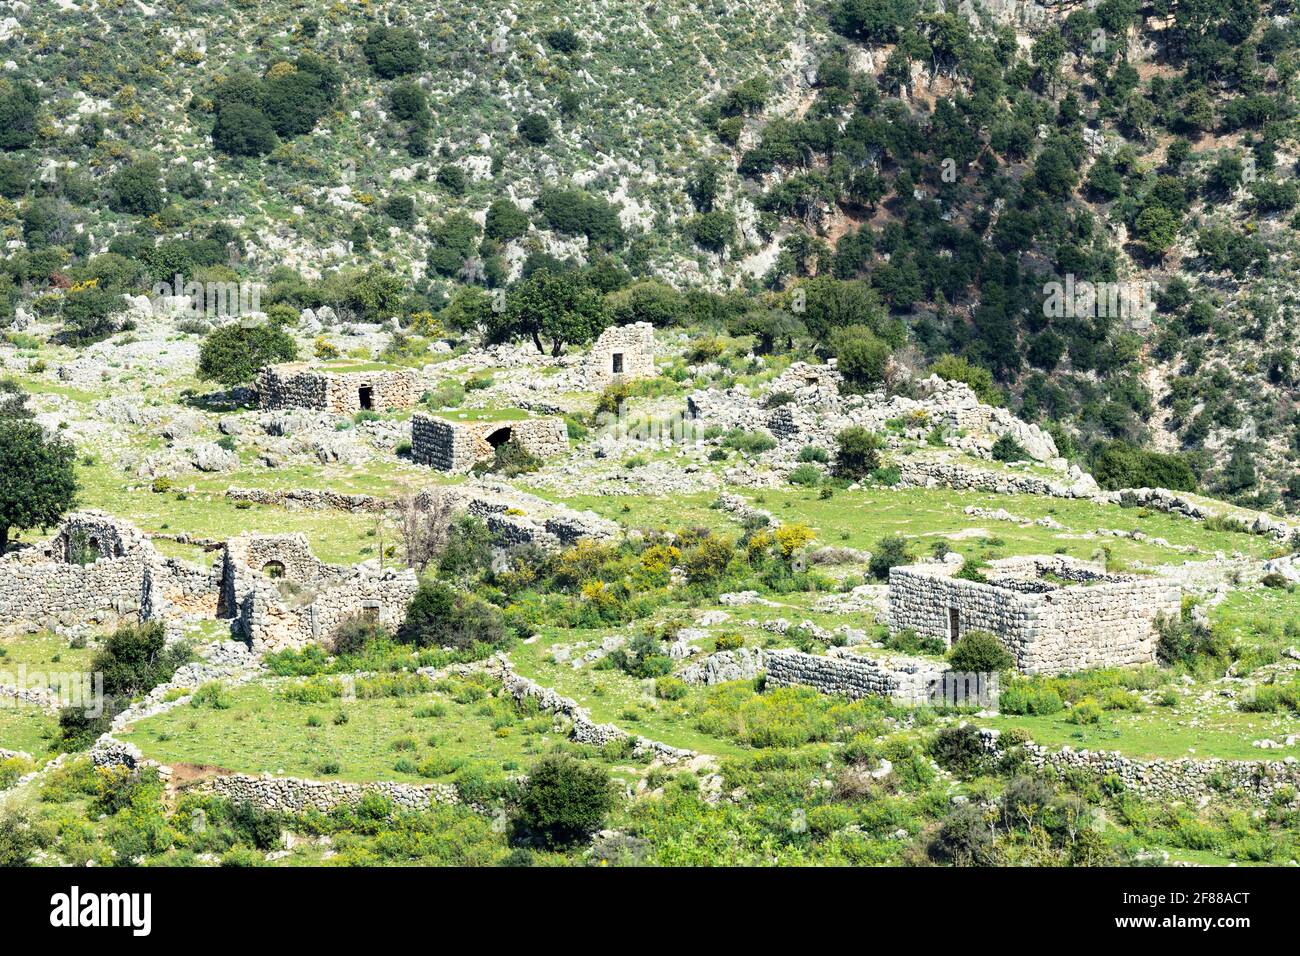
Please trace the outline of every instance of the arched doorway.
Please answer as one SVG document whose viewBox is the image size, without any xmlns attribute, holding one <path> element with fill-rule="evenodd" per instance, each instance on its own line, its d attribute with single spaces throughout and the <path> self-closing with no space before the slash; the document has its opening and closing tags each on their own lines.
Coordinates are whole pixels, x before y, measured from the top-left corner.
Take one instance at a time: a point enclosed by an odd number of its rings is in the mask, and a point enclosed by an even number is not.
<svg viewBox="0 0 1300 956">
<path fill-rule="evenodd" d="M 262 573 L 271 578 L 283 578 L 285 574 L 285 567 L 283 563 L 279 561 L 273 560 L 265 563 L 262 568 Z"/>
</svg>

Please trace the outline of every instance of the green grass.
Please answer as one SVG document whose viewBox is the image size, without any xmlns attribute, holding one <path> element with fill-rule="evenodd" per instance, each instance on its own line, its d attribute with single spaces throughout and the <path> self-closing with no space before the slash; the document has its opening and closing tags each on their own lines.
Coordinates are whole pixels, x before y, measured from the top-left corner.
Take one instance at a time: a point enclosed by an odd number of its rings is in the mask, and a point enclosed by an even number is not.
<svg viewBox="0 0 1300 956">
<path fill-rule="evenodd" d="M 22 751 L 38 756 L 47 752 L 58 736 L 57 718 L 37 708 L 8 699 L 2 699 L 0 703 L 0 748 Z"/>
<path fill-rule="evenodd" d="M 1288 734 L 1300 733 L 1300 720 L 1293 716 L 1239 713 L 1223 707 L 1199 707 L 1185 699 L 1175 708 L 1149 707 L 1140 714 L 1106 711 L 1098 725 L 1081 726 L 1068 722 L 1065 711 L 1051 716 L 1006 716 L 991 718 L 975 718 L 975 723 L 1004 730 L 1019 728 L 1026 730 L 1037 744 L 1053 748 L 1069 746 L 1075 749 L 1118 751 L 1128 756 L 1142 758 L 1217 758 L 1241 760 L 1282 759 L 1287 756 L 1300 756 L 1300 747 L 1266 750 L 1252 746 L 1252 741 L 1267 738 L 1279 741 Z"/>
<path fill-rule="evenodd" d="M 745 493 L 750 502 L 773 513 L 780 521 L 805 523 L 818 531 L 818 544 L 847 546 L 870 550 L 882 536 L 901 534 L 911 539 L 918 555 L 939 539 L 949 538 L 949 546 L 964 555 L 991 558 L 1021 554 L 1058 552 L 1081 558 L 1092 558 L 1107 547 L 1119 562 L 1176 563 L 1199 557 L 1131 539 L 1100 535 L 1084 538 L 1078 536 L 1104 529 L 1138 530 L 1176 545 L 1192 545 L 1209 557 L 1217 550 L 1264 557 L 1274 552 L 1276 544 L 1265 537 L 1233 532 L 1209 531 L 1197 522 L 1160 513 L 1071 499 L 1055 499 L 1024 495 L 1002 495 L 934 489 L 901 489 L 838 491 L 829 499 L 821 499 L 816 491 L 778 489 Z M 1032 520 L 1049 515 L 1068 530 L 1061 531 L 966 515 L 962 509 L 969 506 L 1003 510 Z M 970 528 L 985 528 L 988 536 L 955 538 L 950 537 Z"/>
<path fill-rule="evenodd" d="M 15 672 L 19 666 L 25 667 L 29 675 L 33 672 L 80 672 L 86 670 L 94 654 L 92 650 L 85 648 L 74 649 L 69 646 L 68 641 L 47 631 L 36 634 L 15 635 L 0 637 L 0 674 Z"/>
<path fill-rule="evenodd" d="M 229 709 L 181 707 L 140 722 L 121 737 L 138 745 L 149 756 L 165 762 L 210 765 L 241 772 L 361 781 L 385 780 L 415 783 L 452 779 L 451 772 L 428 777 L 394 768 L 401 758 L 418 765 L 430 757 L 486 765 L 497 771 L 520 771 L 562 738 L 552 730 L 553 719 L 546 715 L 527 717 L 518 713 L 511 701 L 491 698 L 465 705 L 435 691 L 408 697 L 305 703 L 285 699 L 264 686 L 254 685 L 228 691 Z M 444 710 L 440 716 L 417 717 L 418 710 L 436 704 Z M 321 767 L 332 761 L 341 767 L 337 774 L 324 774 Z M 413 749 L 397 749 L 396 741 L 414 741 Z M 334 723 L 339 713 L 346 714 L 347 723 Z"/>
</svg>

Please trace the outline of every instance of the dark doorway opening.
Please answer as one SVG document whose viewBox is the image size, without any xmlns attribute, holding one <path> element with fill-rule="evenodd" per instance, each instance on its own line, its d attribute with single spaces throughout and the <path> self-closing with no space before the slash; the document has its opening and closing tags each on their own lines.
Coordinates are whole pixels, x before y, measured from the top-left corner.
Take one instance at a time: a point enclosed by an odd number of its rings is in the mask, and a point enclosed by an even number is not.
<svg viewBox="0 0 1300 956">
<path fill-rule="evenodd" d="M 623 353 L 612 353 L 612 370 L 613 374 L 622 374 L 624 370 L 624 357 Z"/>
<path fill-rule="evenodd" d="M 510 427 L 503 427 L 491 433 L 487 436 L 487 441 L 494 449 L 499 448 L 510 440 L 512 433 Z"/>
<path fill-rule="evenodd" d="M 283 578 L 285 573 L 285 566 L 281 562 L 272 560 L 267 562 L 262 569 L 262 573 L 271 578 Z"/>
<path fill-rule="evenodd" d="M 363 386 L 359 388 L 359 403 L 361 410 L 373 410 L 373 388 L 370 386 Z"/>
<path fill-rule="evenodd" d="M 948 643 L 950 645 L 956 642 L 959 636 L 960 620 L 959 610 L 955 607 L 948 608 Z"/>
</svg>

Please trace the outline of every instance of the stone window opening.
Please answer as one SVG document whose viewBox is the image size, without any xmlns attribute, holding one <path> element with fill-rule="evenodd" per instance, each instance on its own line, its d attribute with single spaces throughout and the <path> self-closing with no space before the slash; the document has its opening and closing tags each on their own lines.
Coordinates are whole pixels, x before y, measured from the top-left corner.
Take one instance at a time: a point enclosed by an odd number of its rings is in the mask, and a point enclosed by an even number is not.
<svg viewBox="0 0 1300 956">
<path fill-rule="evenodd" d="M 620 352 L 612 353 L 612 373 L 617 375 L 624 373 L 624 354 Z"/>
<path fill-rule="evenodd" d="M 262 573 L 271 578 L 277 579 L 285 577 L 285 567 L 283 563 L 279 561 L 272 560 L 267 562 L 262 568 Z"/>
<path fill-rule="evenodd" d="M 358 390 L 358 396 L 360 409 L 364 411 L 372 410 L 374 406 L 373 389 L 372 385 L 361 386 Z"/>
<path fill-rule="evenodd" d="M 960 613 L 958 607 L 950 607 L 948 610 L 948 643 L 950 646 L 958 640 L 960 627 Z"/>
</svg>

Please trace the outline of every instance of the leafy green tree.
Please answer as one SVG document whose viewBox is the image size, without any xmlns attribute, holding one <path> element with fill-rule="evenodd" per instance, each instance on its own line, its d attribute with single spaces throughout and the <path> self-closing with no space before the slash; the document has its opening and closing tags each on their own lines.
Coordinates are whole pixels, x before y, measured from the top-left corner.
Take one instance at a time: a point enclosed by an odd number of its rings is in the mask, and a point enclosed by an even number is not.
<svg viewBox="0 0 1300 956">
<path fill-rule="evenodd" d="M 686 221 L 685 230 L 695 243 L 702 248 L 717 253 L 723 252 L 735 237 L 736 227 L 734 215 L 726 210 L 715 210 L 699 214 Z"/>
<path fill-rule="evenodd" d="M 423 64 L 423 55 L 419 45 L 419 36 L 412 30 L 401 27 L 377 26 L 370 29 L 362 45 L 363 55 L 378 77 L 389 79 L 417 72 Z"/>
<path fill-rule="evenodd" d="M 832 469 L 836 476 L 852 481 L 861 480 L 877 469 L 880 464 L 881 441 L 875 434 L 860 426 L 851 426 L 839 432 L 836 437 L 836 454 Z"/>
<path fill-rule="evenodd" d="M 972 630 L 962 635 L 954 644 L 949 653 L 949 662 L 953 669 L 962 672 L 975 672 L 986 673 L 1006 670 L 1014 666 L 1015 659 L 998 638 L 989 632 L 978 630 Z"/>
<path fill-rule="evenodd" d="M 1135 223 L 1136 234 L 1138 239 L 1150 253 L 1161 257 L 1176 239 L 1182 221 L 1177 214 L 1159 203 L 1146 206 L 1138 216 Z"/>
<path fill-rule="evenodd" d="M 536 146 L 544 145 L 551 139 L 552 131 L 550 122 L 546 117 L 536 113 L 529 113 L 520 118 L 517 125 L 518 135 L 525 141 Z"/>
<path fill-rule="evenodd" d="M 428 108 L 428 97 L 424 90 L 415 82 L 403 82 L 395 85 L 389 93 L 389 103 L 390 111 L 395 118 L 404 122 L 413 122 L 427 120 Z"/>
<path fill-rule="evenodd" d="M 234 322 L 210 332 L 201 346 L 198 374 L 201 379 L 215 381 L 231 387 L 252 381 L 261 369 L 269 365 L 294 360 L 297 356 L 297 346 L 292 337 L 277 325 L 272 323 L 259 323 L 247 326 L 239 322 Z"/>
<path fill-rule="evenodd" d="M 542 340 L 550 340 L 552 356 L 559 356 L 566 344 L 583 344 L 593 341 L 611 322 L 603 297 L 578 274 L 540 271 L 518 285 L 510 293 L 503 315 L 503 324 L 497 331 L 508 336 L 530 336 L 540 352 L 545 350 Z"/>
<path fill-rule="evenodd" d="M 0 150 L 13 151 L 28 148 L 35 140 L 37 115 L 40 98 L 35 87 L 27 83 L 0 83 Z"/>
<path fill-rule="evenodd" d="M 850 325 L 835 330 L 830 340 L 830 349 L 836 357 L 838 370 L 842 376 L 849 392 L 865 392 L 883 384 L 891 352 L 890 346 L 874 334 L 868 327 L 861 325 Z"/>
<path fill-rule="evenodd" d="M 34 417 L 34 413 L 27 405 L 28 395 L 17 381 L 11 378 L 0 378 L 0 420 L 11 419 L 29 419 Z"/>
<path fill-rule="evenodd" d="M 236 102 L 222 107 L 218 112 L 212 135 L 214 147 L 221 152 L 234 156 L 260 156 L 270 153 L 279 142 L 270 120 L 263 111 L 252 105 Z"/>
<path fill-rule="evenodd" d="M 102 340 L 118 331 L 118 323 L 113 317 L 125 309 L 125 303 L 121 295 L 104 288 L 85 288 L 67 292 L 65 296 L 62 309 L 63 326 L 59 337 L 61 341 L 73 345 L 83 345 Z"/>
<path fill-rule="evenodd" d="M 508 198 L 498 198 L 489 206 L 486 216 L 484 233 L 487 238 L 502 241 L 519 238 L 526 234 L 529 227 L 529 217 Z"/>
<path fill-rule="evenodd" d="M 18 418 L 0 418 L 0 555 L 5 554 L 12 529 L 47 528 L 59 522 L 65 513 L 76 505 L 78 486 L 74 468 L 75 448 L 62 437 L 48 437 L 43 427 L 29 420 Z"/>
<path fill-rule="evenodd" d="M 892 535 L 880 539 L 873 548 L 868 567 L 872 575 L 878 580 L 888 581 L 890 568 L 908 564 L 912 559 L 906 539 L 898 535 Z"/>
<path fill-rule="evenodd" d="M 169 679 L 178 667 L 192 658 L 192 651 L 184 643 L 168 646 L 164 625 L 157 621 L 121 627 L 107 638 L 103 647 L 96 655 L 90 670 L 103 674 L 103 687 L 106 695 L 129 698 L 143 694 Z"/>
<path fill-rule="evenodd" d="M 515 840 L 534 841 L 551 848 L 561 848 L 582 840 L 599 827 L 613 806 L 613 791 L 607 771 L 598 765 L 580 761 L 569 755 L 557 754 L 541 758 L 534 764 L 521 794 L 514 818 Z"/>
<path fill-rule="evenodd" d="M 812 340 L 818 344 L 827 344 L 835 330 L 851 325 L 862 326 L 878 334 L 883 333 L 887 322 L 887 314 L 875 290 L 858 280 L 840 280 L 828 275 L 820 275 L 795 287 L 792 293 L 792 304 Z M 801 291 L 803 298 L 803 311 L 799 313 L 798 304 Z"/>
<path fill-rule="evenodd" d="M 419 588 L 396 635 L 398 641 L 420 647 L 447 647 L 463 650 L 473 647 L 477 643 L 496 647 L 504 641 L 506 635 L 501 611 L 493 605 L 471 594 L 457 590 L 442 581 L 426 581 Z"/>
<path fill-rule="evenodd" d="M 156 161 L 149 160 L 130 164 L 117 171 L 109 180 L 109 205 L 115 211 L 138 215 L 152 215 L 162 210 L 164 201 L 160 171 Z"/>
<path fill-rule="evenodd" d="M 848 38 L 875 43 L 891 43 L 897 40 L 901 31 L 913 23 L 919 12 L 919 6 L 916 0 L 840 0 L 831 8 L 830 25 L 835 31 Z"/>
</svg>

